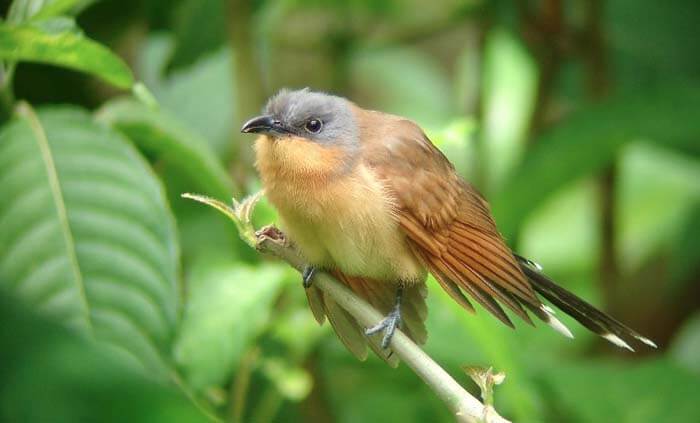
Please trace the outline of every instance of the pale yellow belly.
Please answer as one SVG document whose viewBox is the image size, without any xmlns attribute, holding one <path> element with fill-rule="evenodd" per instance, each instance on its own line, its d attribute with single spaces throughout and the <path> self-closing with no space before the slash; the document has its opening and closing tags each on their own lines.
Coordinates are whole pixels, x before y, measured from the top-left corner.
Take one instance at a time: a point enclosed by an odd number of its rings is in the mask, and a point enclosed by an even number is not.
<svg viewBox="0 0 700 423">
<path fill-rule="evenodd" d="M 280 198 L 279 192 L 269 192 L 268 196 L 279 210 L 283 228 L 292 241 L 296 243 L 301 252 L 310 263 L 325 268 L 337 268 L 347 275 L 368 277 L 379 280 L 413 282 L 425 279 L 425 271 L 410 250 L 392 212 L 393 206 L 380 185 L 364 169 L 361 178 L 339 181 L 326 188 L 323 193 L 316 190 L 307 193 L 296 191 L 301 197 L 292 203 Z"/>
</svg>

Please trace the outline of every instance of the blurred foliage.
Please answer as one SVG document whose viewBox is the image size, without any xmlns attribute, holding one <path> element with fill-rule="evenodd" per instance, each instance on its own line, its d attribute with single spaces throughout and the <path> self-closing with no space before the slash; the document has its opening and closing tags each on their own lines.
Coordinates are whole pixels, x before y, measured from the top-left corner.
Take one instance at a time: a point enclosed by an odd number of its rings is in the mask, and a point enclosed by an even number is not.
<svg viewBox="0 0 700 423">
<path fill-rule="evenodd" d="M 699 2 L 603 1 L 355 0 L 351 1 L 271 0 L 17 0 L 3 2 L 0 41 L 0 377 L 0 420 L 11 422 L 61 421 L 236 422 L 305 421 L 451 421 L 448 411 L 405 365 L 393 370 L 374 356 L 361 364 L 346 352 L 327 326 L 318 327 L 308 310 L 296 273 L 257 254 L 241 241 L 226 218 L 180 198 L 182 192 L 197 192 L 224 200 L 259 190 L 248 139 L 237 134 L 240 123 L 261 108 L 265 98 L 283 86 L 310 87 L 340 93 L 366 107 L 404 115 L 417 121 L 466 178 L 490 198 L 500 229 L 515 249 L 542 264 L 560 283 L 660 342 L 661 350 L 633 356 L 605 345 L 564 315 L 576 338 L 573 343 L 547 330 L 520 325 L 514 332 L 480 310 L 469 316 L 430 280 L 427 352 L 477 396 L 480 389 L 460 370 L 463 365 L 492 367 L 507 374 L 507 382 L 495 391 L 495 408 L 517 422 L 700 421 L 700 381 L 700 184 L 700 58 L 697 54 Z M 277 221 L 274 209 L 263 200 L 252 217 L 257 227 Z"/>
</svg>

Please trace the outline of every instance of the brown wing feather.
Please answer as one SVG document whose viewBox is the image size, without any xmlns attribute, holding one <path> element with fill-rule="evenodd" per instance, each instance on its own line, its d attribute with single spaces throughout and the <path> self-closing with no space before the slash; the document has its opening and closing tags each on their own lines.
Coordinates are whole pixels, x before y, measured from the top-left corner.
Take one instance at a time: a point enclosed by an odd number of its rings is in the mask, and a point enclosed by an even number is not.
<svg viewBox="0 0 700 423">
<path fill-rule="evenodd" d="M 360 360 L 365 360 L 367 355 L 366 349 L 367 345 L 381 358 L 394 368 L 398 365 L 398 357 L 380 346 L 381 334 L 369 337 L 364 336 L 364 328 L 348 313 L 332 299 L 312 284 L 306 291 L 307 297 L 313 314 L 319 324 L 323 323 L 326 317 L 343 344 Z M 423 345 L 427 339 L 427 331 L 425 325 L 427 314 L 427 307 L 425 303 L 427 292 L 425 285 L 421 283 L 412 285 L 405 288 L 402 304 L 402 315 L 403 323 L 401 330 L 415 342 Z M 386 282 L 357 277 L 348 276 L 338 271 L 332 271 L 333 275 L 384 315 L 388 314 L 395 304 L 396 286 Z"/>
<path fill-rule="evenodd" d="M 363 159 L 387 185 L 395 200 L 399 222 L 417 254 L 442 286 L 455 300 L 468 310 L 473 308 L 461 292 L 465 292 L 507 325 L 513 325 L 501 306 L 505 306 L 528 323 L 532 323 L 525 309 L 539 309 L 542 304 L 497 230 L 488 205 L 475 189 L 459 177 L 450 163 L 428 139 L 417 125 L 409 121 L 383 115 L 382 119 L 373 120 L 378 127 L 368 128 L 363 149 Z"/>
</svg>

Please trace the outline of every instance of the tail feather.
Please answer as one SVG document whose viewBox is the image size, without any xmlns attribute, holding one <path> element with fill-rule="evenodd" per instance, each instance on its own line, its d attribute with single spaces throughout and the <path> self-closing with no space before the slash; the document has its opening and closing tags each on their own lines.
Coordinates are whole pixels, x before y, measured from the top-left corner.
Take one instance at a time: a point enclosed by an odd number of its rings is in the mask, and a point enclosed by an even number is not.
<svg viewBox="0 0 700 423">
<path fill-rule="evenodd" d="M 634 340 L 641 342 L 651 347 L 657 348 L 655 343 L 612 317 L 602 312 L 587 302 L 561 287 L 541 273 L 541 268 L 532 262 L 520 256 L 516 256 L 521 269 L 530 281 L 535 291 L 544 297 L 561 310 L 575 319 L 585 327 L 619 347 L 634 351 L 630 344 Z M 562 323 L 551 319 L 548 323 L 556 329 Z M 554 317 L 551 312 L 545 307 L 541 309 L 548 313 L 549 319 Z"/>
<path fill-rule="evenodd" d="M 570 330 L 558 319 L 554 315 L 554 311 L 550 308 L 544 304 L 541 304 L 539 308 L 529 303 L 523 302 L 523 305 L 527 307 L 531 312 L 541 320 L 558 332 L 563 335 L 569 338 L 574 338 L 574 337 Z"/>
</svg>

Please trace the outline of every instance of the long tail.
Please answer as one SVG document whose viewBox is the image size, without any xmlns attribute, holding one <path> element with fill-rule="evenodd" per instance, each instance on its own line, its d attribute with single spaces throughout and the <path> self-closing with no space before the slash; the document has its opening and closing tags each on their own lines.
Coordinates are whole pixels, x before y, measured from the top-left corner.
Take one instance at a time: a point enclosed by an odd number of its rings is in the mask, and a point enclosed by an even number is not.
<svg viewBox="0 0 700 423">
<path fill-rule="evenodd" d="M 559 286 L 541 272 L 541 268 L 533 262 L 525 258 L 515 255 L 520 267 L 531 283 L 536 292 L 543 296 L 558 308 L 575 319 L 585 327 L 619 347 L 634 351 L 630 344 L 634 339 L 656 349 L 655 343 L 612 317 L 602 312 L 579 297 Z"/>
</svg>

